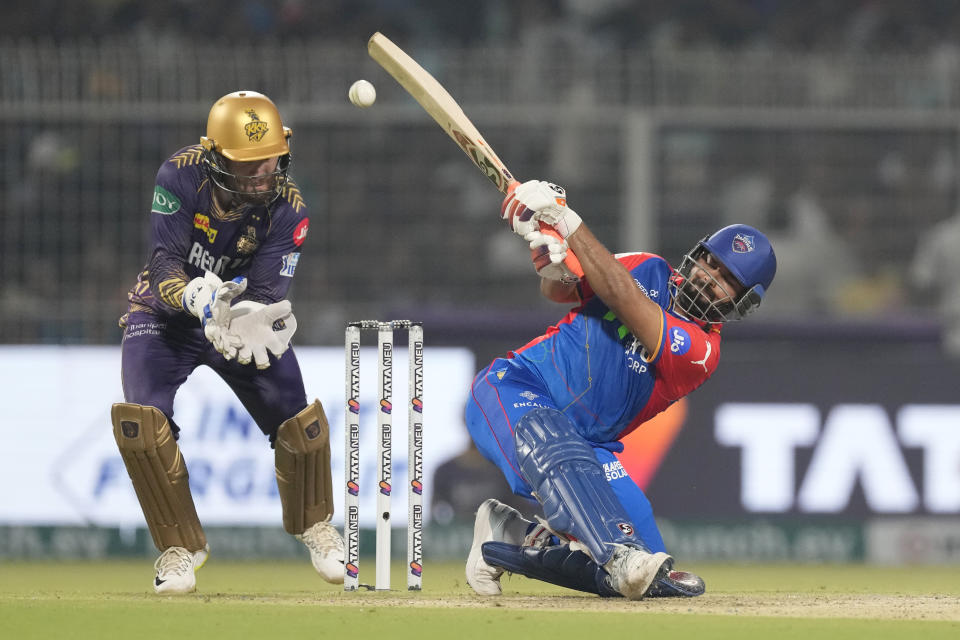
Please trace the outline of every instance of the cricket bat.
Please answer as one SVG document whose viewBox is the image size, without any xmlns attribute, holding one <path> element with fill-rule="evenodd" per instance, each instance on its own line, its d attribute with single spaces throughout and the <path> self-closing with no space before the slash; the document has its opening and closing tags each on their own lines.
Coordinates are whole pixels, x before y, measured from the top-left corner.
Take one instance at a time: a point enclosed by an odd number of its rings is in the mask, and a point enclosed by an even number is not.
<svg viewBox="0 0 960 640">
<path fill-rule="evenodd" d="M 368 54 L 397 81 L 445 131 L 489 180 L 505 195 L 511 192 L 519 183 L 485 140 L 454 99 L 436 79 L 392 41 L 378 31 L 368 41 Z M 577 257 L 568 249 L 567 256 L 563 264 L 564 272 L 560 279 L 564 282 L 577 282 L 584 274 Z M 546 224 L 541 223 L 541 231 L 559 238 L 558 234 Z"/>
</svg>

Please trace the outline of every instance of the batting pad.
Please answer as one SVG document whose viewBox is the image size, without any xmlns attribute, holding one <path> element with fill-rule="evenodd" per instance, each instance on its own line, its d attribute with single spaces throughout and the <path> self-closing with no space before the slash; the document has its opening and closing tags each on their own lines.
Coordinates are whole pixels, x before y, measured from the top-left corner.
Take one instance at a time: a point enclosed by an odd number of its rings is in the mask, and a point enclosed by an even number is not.
<svg viewBox="0 0 960 640">
<path fill-rule="evenodd" d="M 331 469 L 331 455 L 329 441 L 329 425 L 320 401 L 316 401 L 279 427 L 275 443 L 275 470 L 282 507 L 284 528 L 288 533 L 296 535 L 301 534 L 312 525 L 327 520 L 333 513 L 333 503 Z"/>
<path fill-rule="evenodd" d="M 128 403 L 117 403 L 112 406 L 111 415 L 116 442 L 134 487 L 155 545 L 161 552 L 176 545 L 193 552 L 203 549 L 206 544 L 206 538 L 199 520 L 190 490 L 187 467 L 166 418 L 157 408 Z"/>
<path fill-rule="evenodd" d="M 559 410 L 539 407 L 526 413 L 514 426 L 519 472 L 532 488 L 553 531 L 572 536 L 584 544 L 598 564 L 603 565 L 610 560 L 615 544 L 625 544 L 649 551 L 635 531 L 627 513 L 610 487 L 591 445 L 577 433 L 572 422 Z"/>
</svg>

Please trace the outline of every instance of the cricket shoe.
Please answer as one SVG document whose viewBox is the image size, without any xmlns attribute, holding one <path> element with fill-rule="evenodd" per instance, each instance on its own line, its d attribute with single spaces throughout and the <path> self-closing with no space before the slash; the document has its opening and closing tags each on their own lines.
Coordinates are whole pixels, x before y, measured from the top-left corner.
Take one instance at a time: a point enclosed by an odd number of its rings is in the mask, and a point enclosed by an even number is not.
<svg viewBox="0 0 960 640">
<path fill-rule="evenodd" d="M 655 581 L 667 576 L 672 567 L 672 557 L 663 552 L 652 553 L 639 549 L 619 544 L 614 544 L 615 549 L 610 560 L 603 566 L 610 576 L 610 586 L 626 598 L 632 600 L 641 600 Z"/>
<path fill-rule="evenodd" d="M 209 556 L 209 545 L 205 545 L 203 549 L 193 552 L 181 547 L 174 546 L 167 549 L 161 554 L 155 563 L 156 576 L 153 583 L 154 591 L 158 594 L 180 594 L 193 592 L 196 588 L 196 581 L 195 572 L 201 568 Z"/>
<path fill-rule="evenodd" d="M 344 580 L 344 564 L 345 550 L 343 540 L 336 528 L 328 522 L 317 522 L 302 533 L 293 537 L 304 543 L 310 553 L 312 564 L 315 569 L 325 581 L 335 584 L 342 584 Z"/>
<path fill-rule="evenodd" d="M 527 537 L 527 531 L 531 522 L 523 518 L 519 511 L 493 498 L 484 501 L 479 507 L 476 515 L 472 545 L 467 560 L 465 570 L 467 583 L 479 595 L 501 595 L 500 578 L 504 572 L 502 568 L 490 565 L 484 561 L 481 548 L 483 543 L 492 541 L 523 545 Z"/>
<path fill-rule="evenodd" d="M 655 580 L 646 594 L 647 597 L 694 597 L 702 595 L 705 591 L 705 584 L 702 578 L 690 572 L 671 570 L 664 576 Z"/>
</svg>

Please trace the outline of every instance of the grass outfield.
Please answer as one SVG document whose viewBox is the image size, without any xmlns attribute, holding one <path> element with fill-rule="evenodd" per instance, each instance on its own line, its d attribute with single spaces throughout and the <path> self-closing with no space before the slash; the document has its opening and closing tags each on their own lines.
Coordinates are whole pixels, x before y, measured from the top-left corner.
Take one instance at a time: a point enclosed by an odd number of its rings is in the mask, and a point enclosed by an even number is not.
<svg viewBox="0 0 960 640">
<path fill-rule="evenodd" d="M 343 592 L 340 587 L 324 584 L 307 563 L 219 562 L 215 557 L 198 573 L 198 594 L 162 597 L 152 594 L 150 561 L 89 563 L 0 563 L 0 636 L 7 638 L 133 638 L 137 639 L 339 637 L 331 634 L 350 634 L 357 638 L 486 638 L 512 637 L 598 639 L 626 633 L 631 637 L 752 638 L 917 638 L 960 638 L 960 570 L 956 567 L 904 568 L 841 567 L 697 566 L 707 584 L 708 594 L 696 599 L 649 599 L 637 602 L 586 596 L 515 576 L 503 578 L 504 595 L 498 598 L 476 597 L 462 579 L 462 564 L 426 565 L 423 592 L 406 592 L 401 565 L 394 568 L 395 592 Z"/>
</svg>

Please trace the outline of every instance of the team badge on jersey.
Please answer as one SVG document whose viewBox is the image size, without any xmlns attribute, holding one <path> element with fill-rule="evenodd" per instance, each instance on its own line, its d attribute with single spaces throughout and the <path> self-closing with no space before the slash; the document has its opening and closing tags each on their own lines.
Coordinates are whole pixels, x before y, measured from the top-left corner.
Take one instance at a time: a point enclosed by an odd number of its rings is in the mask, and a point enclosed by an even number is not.
<svg viewBox="0 0 960 640">
<path fill-rule="evenodd" d="M 268 123 L 261 120 L 253 109 L 249 109 L 244 112 L 252 119 L 244 125 L 244 131 L 250 141 L 256 142 L 260 142 L 269 130 Z"/>
<path fill-rule="evenodd" d="M 280 276 L 290 277 L 292 278 L 299 260 L 300 254 L 299 252 L 292 252 L 292 253 L 282 256 L 282 266 L 280 272 Z"/>
<path fill-rule="evenodd" d="M 241 236 L 237 241 L 236 248 L 237 254 L 242 256 L 251 254 L 256 250 L 259 245 L 256 235 L 256 229 L 251 226 L 247 226 Z"/>
<path fill-rule="evenodd" d="M 735 253 L 747 253 L 752 252 L 755 248 L 755 241 L 754 236 L 740 233 L 737 233 L 732 242 L 732 248 Z"/>
</svg>

